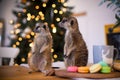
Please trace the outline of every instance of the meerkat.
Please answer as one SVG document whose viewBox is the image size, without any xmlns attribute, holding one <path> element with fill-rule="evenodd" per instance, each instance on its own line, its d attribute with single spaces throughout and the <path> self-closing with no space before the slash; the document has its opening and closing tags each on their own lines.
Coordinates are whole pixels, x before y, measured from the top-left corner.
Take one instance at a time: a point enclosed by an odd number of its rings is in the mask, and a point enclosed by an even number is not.
<svg viewBox="0 0 120 80">
<path fill-rule="evenodd" d="M 29 59 L 27 60 L 29 60 L 28 63 L 30 67 L 31 71 L 32 70 L 31 72 L 37 71 L 41 71 L 42 72 L 46 75 L 51 75 L 55 72 L 54 71 L 51 66 L 52 62 L 52 56 L 51 51 L 52 45 L 53 41 L 52 43 L 52 38 L 51 34 L 47 25 L 43 23 L 37 23 L 34 29 L 34 31 L 36 35 L 34 39 L 34 45 L 32 49 L 32 53 Z"/>
<path fill-rule="evenodd" d="M 66 30 L 65 34 L 65 38 L 64 41 L 65 39 L 64 52 L 64 60 L 66 67 L 71 66 L 83 66 L 87 65 L 88 59 L 88 50 L 85 42 L 82 36 L 82 35 L 79 30 L 77 19 L 74 17 L 70 17 L 68 18 L 63 18 L 61 22 L 59 22 L 59 26 L 65 29 Z"/>
</svg>

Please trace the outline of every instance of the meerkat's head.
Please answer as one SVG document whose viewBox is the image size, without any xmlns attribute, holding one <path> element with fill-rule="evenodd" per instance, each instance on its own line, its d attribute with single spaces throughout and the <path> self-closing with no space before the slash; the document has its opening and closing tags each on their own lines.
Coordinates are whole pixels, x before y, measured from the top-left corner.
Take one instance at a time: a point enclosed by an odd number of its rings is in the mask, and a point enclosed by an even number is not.
<svg viewBox="0 0 120 80">
<path fill-rule="evenodd" d="M 40 22 L 38 23 L 37 23 L 34 29 L 35 34 L 36 33 L 39 33 L 44 35 L 45 34 L 50 33 L 48 26 L 45 24 Z"/>
<path fill-rule="evenodd" d="M 67 18 L 63 18 L 61 22 L 59 22 L 59 26 L 67 30 L 78 30 L 78 23 L 76 18 L 74 17 L 71 17 Z"/>
</svg>

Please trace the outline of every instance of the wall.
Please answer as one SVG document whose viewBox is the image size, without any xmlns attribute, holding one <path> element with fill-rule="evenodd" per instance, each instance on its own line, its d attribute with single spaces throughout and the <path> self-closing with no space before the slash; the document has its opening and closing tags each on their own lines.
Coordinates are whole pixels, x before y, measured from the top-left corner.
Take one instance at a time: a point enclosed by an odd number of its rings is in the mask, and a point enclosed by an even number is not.
<svg viewBox="0 0 120 80">
<path fill-rule="evenodd" d="M 79 24 L 79 28 L 87 44 L 89 52 L 89 62 L 92 62 L 93 61 L 92 48 L 93 45 L 105 45 L 105 38 L 104 29 L 104 25 L 107 24 L 115 23 L 114 12 L 113 13 L 112 9 L 106 8 L 106 4 L 104 4 L 100 6 L 99 5 L 100 1 L 103 1 L 101 0 L 69 0 L 68 5 L 73 6 L 74 6 L 73 12 L 77 13 L 81 12 L 85 12 L 88 13 L 84 16 L 81 16 L 77 17 Z M 5 19 L 6 23 L 6 29 L 7 27 L 6 36 L 6 44 L 5 44 L 6 46 L 9 42 L 8 35 L 9 35 L 9 31 L 13 28 L 9 23 L 9 22 L 11 19 L 15 19 L 15 18 L 12 13 L 11 11 L 14 9 L 15 5 L 15 0 L 2 0 L 2 3 L 0 3 L 0 7 L 1 9 L 0 13 L 0 17 L 3 17 Z"/>
<path fill-rule="evenodd" d="M 14 20 L 15 18 L 16 17 L 12 14 L 12 10 L 13 10 L 15 6 L 15 1 L 17 0 L 1 0 L 0 5 L 0 18 L 3 18 L 5 21 L 6 32 L 5 41 L 5 46 L 7 46 L 8 45 L 10 41 L 9 41 L 8 37 L 10 33 L 10 31 L 13 27 L 13 26 L 9 24 L 10 19 L 11 20 Z"/>
</svg>

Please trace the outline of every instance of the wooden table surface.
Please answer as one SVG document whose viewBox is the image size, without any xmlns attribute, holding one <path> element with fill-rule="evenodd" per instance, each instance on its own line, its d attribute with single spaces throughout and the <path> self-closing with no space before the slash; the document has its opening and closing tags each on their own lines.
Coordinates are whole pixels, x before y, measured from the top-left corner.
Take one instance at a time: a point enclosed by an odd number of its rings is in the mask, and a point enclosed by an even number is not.
<svg viewBox="0 0 120 80">
<path fill-rule="evenodd" d="M 0 80 L 69 80 L 71 79 L 57 77 L 55 76 L 45 76 L 43 73 L 39 72 L 35 72 L 31 74 L 27 73 L 29 72 L 29 69 L 25 67 L 19 66 L 0 66 Z"/>
</svg>

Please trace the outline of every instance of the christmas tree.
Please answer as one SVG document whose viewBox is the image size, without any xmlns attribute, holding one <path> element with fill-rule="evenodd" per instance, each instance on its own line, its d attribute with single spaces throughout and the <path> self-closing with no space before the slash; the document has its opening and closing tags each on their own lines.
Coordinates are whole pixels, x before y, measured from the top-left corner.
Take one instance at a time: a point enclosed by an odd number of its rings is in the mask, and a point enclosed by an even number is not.
<svg viewBox="0 0 120 80">
<path fill-rule="evenodd" d="M 27 63 L 27 57 L 28 59 L 30 52 L 32 44 L 33 46 L 33 41 L 35 34 L 33 31 L 34 28 L 36 23 L 38 22 L 42 22 L 48 25 L 52 35 L 53 39 L 53 49 L 51 50 L 53 57 L 53 61 L 59 61 L 63 60 L 63 55 L 64 37 L 64 33 L 65 31 L 59 27 L 58 26 L 58 22 L 60 22 L 63 17 L 69 17 L 71 14 L 71 9 L 74 7 L 70 7 L 66 5 L 66 4 L 68 0 L 16 0 L 16 10 L 13 10 L 13 14 L 15 15 L 16 19 L 17 20 L 11 20 L 10 23 L 11 24 L 13 25 L 13 30 L 10 31 L 10 39 L 11 41 L 10 46 L 14 47 L 18 47 L 20 49 L 20 53 L 19 54 L 15 60 L 15 62 L 16 64 Z"/>
</svg>

